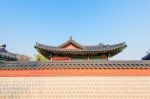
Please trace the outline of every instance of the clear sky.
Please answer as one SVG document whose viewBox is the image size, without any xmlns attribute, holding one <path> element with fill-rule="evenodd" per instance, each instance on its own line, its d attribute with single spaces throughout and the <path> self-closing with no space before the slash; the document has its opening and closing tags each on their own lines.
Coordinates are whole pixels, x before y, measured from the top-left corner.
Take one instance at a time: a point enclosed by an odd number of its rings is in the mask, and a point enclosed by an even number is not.
<svg viewBox="0 0 150 99">
<path fill-rule="evenodd" d="M 113 44 L 120 43 L 125 41 L 128 46 L 123 52 L 119 54 L 112 58 L 114 60 L 135 60 L 140 59 L 147 53 L 144 53 L 150 49 L 150 0 L 0 0 L 0 44 L 7 44 L 7 49 L 11 52 L 28 55 L 28 56 L 32 56 L 38 52 L 34 48 L 35 43 L 37 42 L 49 45 L 58 45 L 65 42 L 71 36 L 78 42 L 84 45 L 93 45 L 101 43 L 108 44 Z"/>
</svg>

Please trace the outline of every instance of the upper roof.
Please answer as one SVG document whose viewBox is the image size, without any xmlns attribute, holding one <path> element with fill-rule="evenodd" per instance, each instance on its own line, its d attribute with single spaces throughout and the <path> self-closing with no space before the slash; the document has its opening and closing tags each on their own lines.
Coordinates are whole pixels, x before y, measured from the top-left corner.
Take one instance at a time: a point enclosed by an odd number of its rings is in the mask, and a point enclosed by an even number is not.
<svg viewBox="0 0 150 99">
<path fill-rule="evenodd" d="M 6 45 L 1 45 L 0 48 L 0 60 L 3 61 L 16 61 L 17 59 L 17 54 L 14 54 L 9 52 L 5 49 L 6 47 Z"/>
<path fill-rule="evenodd" d="M 111 45 L 107 45 L 101 44 L 90 46 L 84 46 L 78 43 L 71 38 L 68 41 L 56 47 L 57 46 L 51 46 L 45 45 L 38 43 L 36 43 L 35 47 L 37 50 L 38 51 L 46 57 L 49 58 L 45 55 L 48 55 L 45 53 L 61 55 L 64 54 L 69 56 L 74 55 L 97 55 L 103 53 L 108 53 L 110 58 L 112 56 L 113 56 L 120 52 L 125 48 L 128 46 L 125 43 L 125 42 L 117 44 Z M 62 48 L 65 46 L 69 44 L 72 44 L 78 47 L 80 49 L 68 49 Z"/>
<path fill-rule="evenodd" d="M 76 46 L 81 49 L 83 49 L 85 47 L 83 46 L 75 41 L 76 40 L 71 39 L 73 38 L 71 36 L 70 39 L 64 43 L 58 46 L 58 48 L 64 48 L 66 45 L 71 44 L 75 45 Z"/>
<path fill-rule="evenodd" d="M 0 65 L 0 70 L 27 70 L 25 69 L 30 70 L 34 70 L 39 69 L 37 70 L 44 69 L 68 69 L 66 68 L 71 69 L 150 69 L 150 61 L 104 61 L 98 62 L 94 61 L 78 62 L 33 62 L 35 61 L 31 62 L 20 62 L 14 61 L 16 62 L 12 62 L 2 63 Z"/>
</svg>

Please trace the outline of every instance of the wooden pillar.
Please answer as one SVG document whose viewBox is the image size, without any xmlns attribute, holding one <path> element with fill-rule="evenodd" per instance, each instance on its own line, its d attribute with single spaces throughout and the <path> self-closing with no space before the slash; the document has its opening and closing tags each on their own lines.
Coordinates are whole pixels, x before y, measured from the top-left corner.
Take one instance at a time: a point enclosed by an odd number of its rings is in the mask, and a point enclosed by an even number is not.
<svg viewBox="0 0 150 99">
<path fill-rule="evenodd" d="M 107 61 L 109 56 L 107 52 Z"/>
<path fill-rule="evenodd" d="M 87 61 L 89 61 L 89 57 L 87 57 Z"/>
</svg>

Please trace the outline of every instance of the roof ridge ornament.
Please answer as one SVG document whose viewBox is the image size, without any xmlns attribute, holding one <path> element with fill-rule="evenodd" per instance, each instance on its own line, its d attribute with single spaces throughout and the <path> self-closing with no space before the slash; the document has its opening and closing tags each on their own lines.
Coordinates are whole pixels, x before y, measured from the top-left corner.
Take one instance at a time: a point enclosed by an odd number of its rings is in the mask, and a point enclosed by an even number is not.
<svg viewBox="0 0 150 99">
<path fill-rule="evenodd" d="M 70 40 L 72 40 L 72 36 L 70 36 Z"/>
</svg>

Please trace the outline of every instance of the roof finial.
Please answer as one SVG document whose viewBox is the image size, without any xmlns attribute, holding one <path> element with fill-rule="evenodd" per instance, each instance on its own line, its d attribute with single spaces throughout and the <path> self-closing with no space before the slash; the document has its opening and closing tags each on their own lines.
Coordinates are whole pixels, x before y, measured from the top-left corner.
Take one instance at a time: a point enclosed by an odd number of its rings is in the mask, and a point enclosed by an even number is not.
<svg viewBox="0 0 150 99">
<path fill-rule="evenodd" d="M 72 40 L 72 36 L 70 36 L 70 40 Z"/>
<path fill-rule="evenodd" d="M 0 46 L 2 48 L 6 48 L 6 44 L 4 44 Z"/>
</svg>

